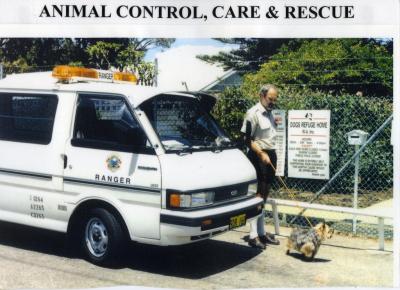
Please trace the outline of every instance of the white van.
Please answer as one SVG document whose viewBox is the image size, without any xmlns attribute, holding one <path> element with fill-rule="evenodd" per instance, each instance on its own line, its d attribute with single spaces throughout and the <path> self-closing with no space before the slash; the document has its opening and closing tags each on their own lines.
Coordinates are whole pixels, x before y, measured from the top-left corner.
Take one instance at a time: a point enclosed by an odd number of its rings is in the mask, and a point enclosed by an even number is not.
<svg viewBox="0 0 400 290">
<path fill-rule="evenodd" d="M 215 103 L 215 98 L 204 94 L 184 92 L 163 93 L 154 88 L 135 85 L 135 76 L 124 73 L 111 73 L 75 67 L 58 66 L 52 72 L 11 75 L 0 81 L 0 220 L 63 232 L 79 242 L 91 262 L 99 264 L 108 263 L 118 256 L 125 240 L 157 245 L 179 245 L 202 240 L 242 225 L 261 214 L 262 202 L 249 187 L 256 183 L 256 172 L 243 153 L 235 147 L 208 112 Z"/>
</svg>

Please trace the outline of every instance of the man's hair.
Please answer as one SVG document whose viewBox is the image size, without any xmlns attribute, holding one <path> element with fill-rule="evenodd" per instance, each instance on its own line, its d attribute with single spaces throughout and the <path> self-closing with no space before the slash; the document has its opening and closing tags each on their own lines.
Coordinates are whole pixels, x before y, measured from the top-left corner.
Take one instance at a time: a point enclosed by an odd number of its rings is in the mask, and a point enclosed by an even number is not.
<svg viewBox="0 0 400 290">
<path fill-rule="evenodd" d="M 263 96 L 268 93 L 268 92 L 270 89 L 274 89 L 277 90 L 277 87 L 274 85 L 270 84 L 266 84 L 262 86 L 261 87 L 259 91 L 260 97 L 261 95 Z"/>
</svg>

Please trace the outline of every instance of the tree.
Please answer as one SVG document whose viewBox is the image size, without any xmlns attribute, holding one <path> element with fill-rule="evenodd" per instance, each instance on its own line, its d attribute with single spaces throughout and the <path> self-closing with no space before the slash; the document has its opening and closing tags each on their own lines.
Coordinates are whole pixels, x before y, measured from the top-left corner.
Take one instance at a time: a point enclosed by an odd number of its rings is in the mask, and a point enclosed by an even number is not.
<svg viewBox="0 0 400 290">
<path fill-rule="evenodd" d="M 153 80 L 156 72 L 153 64 L 144 62 L 144 57 L 147 50 L 156 47 L 168 47 L 176 40 L 171 38 L 117 38 L 113 39 L 75 38 L 77 39 L 65 38 L 36 38 L 32 39 L 24 38 L 2 38 L 0 41 L 0 61 L 4 66 L 4 74 L 13 73 L 35 71 L 47 71 L 52 69 L 55 65 L 62 64 L 67 64 L 77 66 L 83 66 L 109 70 L 129 71 L 135 73 L 139 78 L 139 83 L 149 85 L 153 85 Z"/>
<path fill-rule="evenodd" d="M 226 88 L 219 96 L 216 104 L 213 109 L 212 113 L 219 122 L 224 129 L 233 140 L 238 141 L 240 140 L 240 130 L 243 123 L 243 119 L 246 111 L 256 102 L 252 100 L 243 96 L 243 92 L 238 88 L 232 87 L 230 88 Z"/>
<path fill-rule="evenodd" d="M 115 62 L 119 51 L 120 51 L 122 46 L 121 44 L 105 42 L 104 41 L 100 41 L 95 44 L 88 46 L 86 50 L 89 56 L 89 62 L 95 67 L 103 69 L 108 69 L 113 66 L 117 66 Z"/>
<path fill-rule="evenodd" d="M 27 69 L 25 66 L 23 71 L 27 71 L 49 70 L 57 64 L 70 64 L 86 66 L 93 66 L 96 68 L 109 69 L 113 67 L 123 71 L 128 66 L 137 65 L 142 62 L 145 54 L 148 49 L 155 47 L 168 47 L 176 40 L 171 38 L 110 38 L 106 39 L 84 38 L 77 38 L 73 39 L 67 38 L 2 38 L 0 41 L 0 60 L 6 67 L 6 74 L 11 68 L 13 72 L 18 72 L 18 63 L 22 62 L 26 63 Z"/>
<path fill-rule="evenodd" d="M 160 47 L 169 48 L 171 45 L 175 40 L 174 38 L 134 38 L 129 40 L 134 50 L 139 51 L 146 51 L 152 48 L 156 47 Z"/>
<path fill-rule="evenodd" d="M 252 38 L 238 38 L 234 39 L 215 39 L 223 43 L 239 45 L 239 47 L 228 52 L 221 52 L 216 55 L 208 56 L 210 55 L 200 55 L 198 58 L 209 63 L 222 65 L 225 70 L 232 69 L 244 73 L 257 71 L 264 62 L 268 61 L 269 57 L 276 53 L 283 44 L 289 44 L 293 47 L 297 45 L 297 41 L 288 39 L 274 39 Z"/>
<path fill-rule="evenodd" d="M 143 51 L 139 51 L 134 49 L 133 45 L 125 46 L 121 44 L 110 42 L 99 41 L 94 44 L 87 47 L 86 51 L 89 56 L 89 66 L 103 69 L 107 70 L 113 68 L 117 69 L 121 71 L 126 70 L 133 69 L 133 67 L 138 66 L 143 60 L 145 52 Z"/>
<path fill-rule="evenodd" d="M 12 63 L 20 59 L 24 60 L 28 66 L 33 66 L 40 69 L 44 68 L 51 65 L 59 59 L 60 59 L 62 52 L 62 39 L 48 38 L 36 38 L 32 39 L 22 38 L 13 38 L 11 39 L 2 39 L 1 43 L 2 43 L 1 47 L 2 53 L 1 58 L 1 62 L 6 63 Z M 18 69 L 17 67 L 14 69 Z"/>
<path fill-rule="evenodd" d="M 373 40 L 347 39 L 317 39 L 312 40 L 304 40 L 296 50 L 289 45 L 283 45 L 268 61 L 263 64 L 257 73 L 249 74 L 245 77 L 244 86 L 248 88 L 249 92 L 255 94 L 258 86 L 267 83 L 272 83 L 282 87 L 291 87 L 300 91 L 303 87 L 335 94 L 345 93 L 384 97 L 392 97 L 393 91 L 393 63 L 392 56 L 389 52 L 388 44 Z"/>
<path fill-rule="evenodd" d="M 154 84 L 154 80 L 156 72 L 155 71 L 155 67 L 153 63 L 146 62 L 142 62 L 135 67 L 137 73 L 135 74 L 139 76 L 139 83 L 143 85 L 150 85 L 150 86 Z"/>
</svg>

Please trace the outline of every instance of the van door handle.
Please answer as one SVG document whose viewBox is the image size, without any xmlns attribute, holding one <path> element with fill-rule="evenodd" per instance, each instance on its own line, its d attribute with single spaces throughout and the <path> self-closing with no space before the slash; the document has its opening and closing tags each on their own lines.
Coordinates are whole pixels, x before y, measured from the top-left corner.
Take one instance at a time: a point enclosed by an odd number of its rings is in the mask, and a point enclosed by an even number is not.
<svg viewBox="0 0 400 290">
<path fill-rule="evenodd" d="M 61 154 L 61 156 L 63 159 L 63 166 L 65 170 L 67 167 L 68 159 L 67 155 L 63 154 Z"/>
</svg>

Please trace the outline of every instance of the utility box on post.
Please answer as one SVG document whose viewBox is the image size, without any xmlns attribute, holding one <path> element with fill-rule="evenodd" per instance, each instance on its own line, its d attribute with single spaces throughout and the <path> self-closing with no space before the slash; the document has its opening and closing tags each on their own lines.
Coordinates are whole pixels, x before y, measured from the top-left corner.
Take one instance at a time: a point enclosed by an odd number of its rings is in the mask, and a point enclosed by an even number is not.
<svg viewBox="0 0 400 290">
<path fill-rule="evenodd" d="M 360 146 L 364 145 L 366 142 L 369 134 L 367 132 L 360 130 L 353 130 L 347 133 L 346 133 L 348 140 L 349 145 L 354 145 L 355 147 L 356 154 L 359 150 Z M 353 209 L 357 209 L 358 205 L 358 194 L 359 172 L 359 166 L 360 154 L 358 154 L 355 158 L 355 164 L 354 183 Z M 353 216 L 353 231 L 354 235 L 356 233 L 357 221 L 356 216 Z"/>
<path fill-rule="evenodd" d="M 349 145 L 363 145 L 366 141 L 368 137 L 369 134 L 367 132 L 360 130 L 354 130 L 352 131 L 347 133 L 348 141 Z"/>
</svg>

